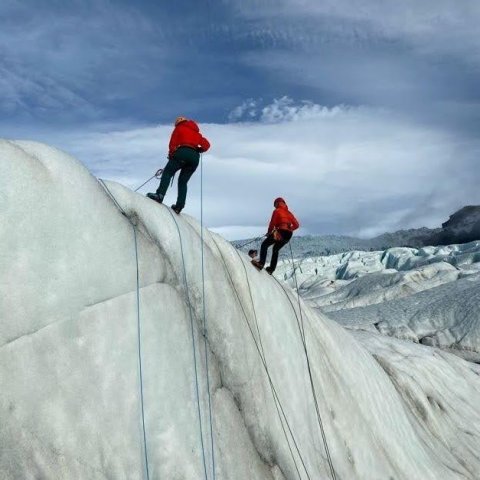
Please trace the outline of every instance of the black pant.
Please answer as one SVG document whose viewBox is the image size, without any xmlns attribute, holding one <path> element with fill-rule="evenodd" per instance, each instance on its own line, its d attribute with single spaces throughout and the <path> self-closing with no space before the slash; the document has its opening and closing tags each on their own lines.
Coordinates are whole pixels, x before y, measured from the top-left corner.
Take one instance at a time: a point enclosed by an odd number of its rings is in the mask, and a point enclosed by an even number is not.
<svg viewBox="0 0 480 480">
<path fill-rule="evenodd" d="M 165 195 L 172 178 L 179 169 L 180 173 L 178 180 L 178 192 L 176 206 L 181 209 L 184 208 L 187 194 L 187 183 L 199 165 L 199 153 L 195 150 L 189 147 L 179 147 L 171 157 L 168 162 L 163 172 L 160 184 L 157 190 L 157 194 L 163 199 Z"/>
<path fill-rule="evenodd" d="M 260 262 L 263 266 L 265 264 L 267 255 L 268 248 L 273 244 L 273 250 L 270 263 L 270 270 L 274 271 L 276 268 L 278 260 L 278 255 L 281 248 L 287 244 L 290 240 L 292 236 L 292 232 L 287 230 L 279 230 L 282 239 L 278 241 L 274 241 L 273 234 L 268 235 L 266 239 L 262 242 L 261 246 L 260 255 Z"/>
</svg>

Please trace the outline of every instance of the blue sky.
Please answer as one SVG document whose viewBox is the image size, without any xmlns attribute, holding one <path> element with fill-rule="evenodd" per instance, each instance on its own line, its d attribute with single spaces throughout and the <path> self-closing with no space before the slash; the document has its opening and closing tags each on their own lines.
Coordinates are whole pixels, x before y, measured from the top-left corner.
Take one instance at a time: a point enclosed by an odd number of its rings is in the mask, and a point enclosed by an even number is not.
<svg viewBox="0 0 480 480">
<path fill-rule="evenodd" d="M 206 223 L 231 238 L 261 233 L 270 214 L 272 198 L 283 194 L 301 219 L 303 233 L 340 233 L 367 236 L 387 230 L 425 225 L 435 226 L 463 204 L 479 203 L 480 59 L 480 4 L 474 0 L 435 0 L 392 2 L 376 0 L 282 0 L 96 1 L 2 1 L 0 8 L 0 124 L 4 137 L 33 139 L 56 145 L 80 159 L 96 174 L 135 187 L 163 164 L 173 117 L 182 114 L 198 120 L 212 143 L 212 151 L 204 156 Z M 199 175 L 193 178 L 187 212 L 198 215 Z"/>
</svg>

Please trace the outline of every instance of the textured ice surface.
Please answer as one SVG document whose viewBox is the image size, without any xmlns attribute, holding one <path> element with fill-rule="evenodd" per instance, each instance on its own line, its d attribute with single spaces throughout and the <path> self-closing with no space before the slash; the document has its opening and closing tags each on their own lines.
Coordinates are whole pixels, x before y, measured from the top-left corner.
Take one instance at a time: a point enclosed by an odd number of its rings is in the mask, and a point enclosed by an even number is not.
<svg viewBox="0 0 480 480">
<path fill-rule="evenodd" d="M 141 422 L 137 326 L 136 267 L 133 228 L 95 178 L 78 162 L 57 150 L 36 143 L 0 141 L 1 228 L 0 233 L 0 476 L 1 480 L 49 479 L 146 479 Z M 205 309 L 208 328 L 207 352 L 204 347 L 200 228 L 197 222 L 188 216 L 174 217 L 169 209 L 113 183 L 106 183 L 137 229 L 145 418 L 150 479 L 190 480 L 205 479 L 196 402 L 190 312 L 193 318 L 207 476 L 213 479 L 205 362 L 208 355 L 216 479 L 329 479 L 330 474 L 318 425 L 299 326 L 296 296 L 272 277 L 251 267 L 247 259 L 221 238 L 205 230 Z M 302 302 L 302 315 L 313 380 L 337 479 L 398 480 L 476 479 L 480 470 L 480 425 L 478 415 L 480 400 L 480 377 L 474 365 L 446 353 L 382 336 L 348 331 Z M 272 382 L 288 422 L 286 440 L 267 376 L 253 338 L 261 346 Z M 185 289 L 182 248 L 189 290 Z"/>
<path fill-rule="evenodd" d="M 365 252 L 355 251 L 333 256 L 308 258 L 296 262 L 300 294 L 312 306 L 317 308 L 346 327 L 374 331 L 447 349 L 473 361 L 480 362 L 480 240 L 466 244 L 435 247 L 414 248 L 394 248 L 378 252 Z M 291 286 L 295 286 L 291 262 L 282 262 L 277 275 Z"/>
<path fill-rule="evenodd" d="M 328 314 L 342 324 L 351 328 L 362 328 L 366 325 L 374 325 L 380 332 L 402 338 L 406 338 L 429 345 L 453 349 L 462 351 L 464 356 L 480 362 L 480 273 L 427 290 L 405 298 L 385 302 L 379 305 L 371 305 L 364 307 L 335 311 Z"/>
</svg>

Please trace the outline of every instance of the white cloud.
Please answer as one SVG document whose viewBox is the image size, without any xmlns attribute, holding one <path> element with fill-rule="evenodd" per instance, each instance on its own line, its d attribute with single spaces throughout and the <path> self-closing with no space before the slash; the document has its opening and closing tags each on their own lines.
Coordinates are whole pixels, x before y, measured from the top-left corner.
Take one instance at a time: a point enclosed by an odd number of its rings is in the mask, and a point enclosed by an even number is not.
<svg viewBox="0 0 480 480">
<path fill-rule="evenodd" d="M 478 175 L 471 165 L 480 151 L 480 142 L 463 139 L 461 145 L 450 134 L 410 123 L 389 111 L 366 108 L 337 107 L 334 114 L 318 105 L 299 104 L 302 114 L 286 114 L 279 123 L 203 124 L 202 130 L 212 143 L 212 148 L 204 157 L 204 209 L 206 224 L 234 238 L 256 236 L 265 229 L 271 212 L 273 199 L 281 194 L 301 220 L 304 233 L 321 233 L 368 234 L 408 227 L 439 225 L 457 208 L 465 204 L 479 203 Z M 53 142 L 80 158 L 99 176 L 121 181 L 134 189 L 166 163 L 165 152 L 172 126 L 160 126 L 78 135 L 58 136 Z M 199 217 L 199 193 L 200 171 L 191 180 L 186 212 Z M 176 191 L 176 185 L 168 191 L 167 202 L 174 203 Z M 153 191 L 159 182 L 153 181 L 141 191 Z M 292 102 L 287 107 L 296 109 Z"/>
<path fill-rule="evenodd" d="M 228 116 L 229 121 L 233 122 L 246 119 L 253 119 L 257 117 L 257 101 L 253 99 L 247 99 L 231 111 Z"/>
<path fill-rule="evenodd" d="M 244 0 L 242 3 L 235 2 L 236 11 L 250 20 L 255 19 L 260 31 L 266 25 L 274 31 L 269 35 L 276 36 L 281 35 L 289 37 L 290 41 L 296 44 L 300 41 L 305 45 L 321 42 L 332 36 L 356 43 L 381 39 L 403 43 L 423 54 L 453 55 L 476 64 L 480 63 L 480 37 L 477 32 L 480 21 L 480 3 L 476 0 L 464 0 L 460 3 L 456 0 L 404 0 L 399 2 L 376 0 L 278 0 L 274 1 L 262 0 Z M 322 22 L 320 29 L 315 29 L 307 22 L 302 24 L 302 32 L 295 25 L 297 20 L 310 21 L 314 23 Z M 286 29 L 285 24 L 292 26 Z"/>
<path fill-rule="evenodd" d="M 228 116 L 230 122 L 258 120 L 263 123 L 275 123 L 314 119 L 324 117 L 334 116 L 352 108 L 343 105 L 335 106 L 330 108 L 305 100 L 298 102 L 287 96 L 284 96 L 274 100 L 269 104 L 262 105 L 262 99 L 255 100 L 249 99 L 233 109 Z"/>
<path fill-rule="evenodd" d="M 260 121 L 267 123 L 289 122 L 301 120 L 312 120 L 321 118 L 332 117 L 341 113 L 345 113 L 348 107 L 341 105 L 330 108 L 308 101 L 304 101 L 297 103 L 288 96 L 284 96 L 278 99 L 274 99 L 272 103 L 264 107 L 261 111 Z"/>
</svg>

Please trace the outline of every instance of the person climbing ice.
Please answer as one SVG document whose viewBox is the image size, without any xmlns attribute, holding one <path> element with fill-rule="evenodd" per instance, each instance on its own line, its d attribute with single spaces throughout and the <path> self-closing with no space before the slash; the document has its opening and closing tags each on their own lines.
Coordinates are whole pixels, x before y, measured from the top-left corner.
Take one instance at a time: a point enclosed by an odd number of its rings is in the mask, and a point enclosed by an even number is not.
<svg viewBox="0 0 480 480">
<path fill-rule="evenodd" d="M 281 248 L 289 242 L 295 230 L 299 228 L 299 223 L 293 214 L 289 209 L 284 199 L 280 197 L 275 199 L 274 204 L 275 209 L 272 215 L 267 234 L 267 238 L 262 242 L 260 250 L 260 260 L 253 259 L 251 263 L 260 270 L 264 267 L 266 260 L 268 249 L 273 244 L 273 249 L 270 264 L 265 270 L 270 274 L 275 271 L 278 259 L 278 255 Z"/>
<path fill-rule="evenodd" d="M 177 202 L 171 207 L 178 215 L 185 206 L 187 191 L 187 185 L 189 180 L 199 165 L 200 157 L 200 153 L 205 152 L 210 148 L 210 144 L 208 140 L 202 136 L 197 123 L 184 117 L 180 116 L 175 119 L 175 127 L 172 133 L 169 144 L 168 162 L 162 174 L 160 183 L 156 193 L 148 193 L 147 197 L 156 201 L 162 203 L 170 182 L 175 173 L 179 170 Z"/>
</svg>

